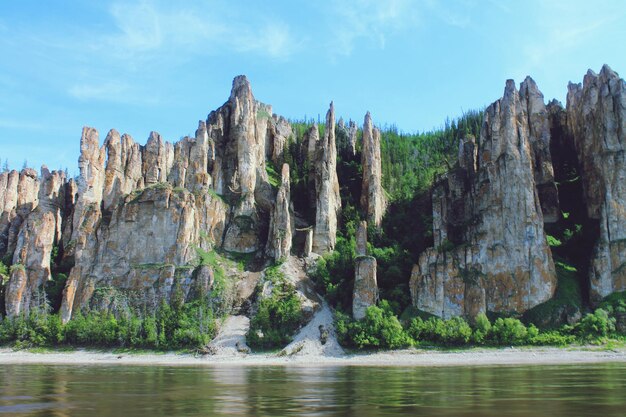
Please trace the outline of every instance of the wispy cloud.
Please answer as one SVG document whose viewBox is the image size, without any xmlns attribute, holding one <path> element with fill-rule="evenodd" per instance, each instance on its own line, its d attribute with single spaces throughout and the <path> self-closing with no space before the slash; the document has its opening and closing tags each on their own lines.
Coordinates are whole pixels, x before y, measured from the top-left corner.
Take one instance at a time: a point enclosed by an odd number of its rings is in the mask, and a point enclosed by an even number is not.
<svg viewBox="0 0 626 417">
<path fill-rule="evenodd" d="M 535 2 L 537 28 L 529 32 L 531 36 L 522 47 L 522 52 L 526 58 L 524 72 L 531 73 L 543 67 L 545 63 L 558 57 L 571 53 L 585 43 L 591 42 L 599 36 L 604 36 L 605 29 L 612 26 L 626 16 L 626 11 L 620 2 L 604 2 L 601 7 L 590 9 L 586 7 L 577 7 L 569 1 L 563 2 L 556 1 L 547 3 L 541 2 Z"/>
<path fill-rule="evenodd" d="M 391 0 L 383 2 L 375 0 L 366 0 L 346 1 L 340 0 L 333 3 L 333 13 L 336 17 L 333 22 L 336 26 L 333 38 L 329 40 L 335 52 L 348 55 L 353 51 L 355 41 L 361 38 L 377 43 L 379 47 L 384 48 L 387 36 L 404 28 L 409 24 L 416 23 L 418 18 L 418 10 L 414 7 L 416 2 L 411 0 Z"/>
<path fill-rule="evenodd" d="M 118 101 L 120 96 L 127 94 L 129 90 L 129 86 L 124 83 L 113 81 L 107 81 L 97 84 L 76 84 L 71 86 L 67 92 L 72 96 L 80 100 L 93 100 L 114 101 Z"/>
<path fill-rule="evenodd" d="M 298 50 L 302 42 L 297 39 L 287 23 L 273 17 L 270 24 L 263 22 L 271 19 L 260 16 L 248 16 L 234 4 L 227 5 L 231 10 L 227 10 L 218 3 L 212 4 L 210 9 L 204 4 L 192 2 L 186 3 L 184 8 L 173 7 L 166 3 L 155 1 L 142 0 L 135 3 L 116 3 L 111 6 L 110 13 L 117 29 L 116 33 L 103 38 L 101 46 L 111 50 L 125 59 L 141 59 L 172 54 L 180 55 L 180 51 L 195 55 L 210 55 L 230 51 L 242 53 L 253 53 L 270 58 L 287 59 Z"/>
<path fill-rule="evenodd" d="M 345 55 L 351 54 L 358 39 L 376 43 L 381 48 L 385 48 L 388 37 L 407 31 L 412 31 L 433 21 L 447 25 L 463 28 L 469 27 L 471 23 L 469 10 L 475 7 L 475 0 L 458 0 L 454 2 L 437 0 L 390 0 L 386 1 L 368 0 L 339 0 L 334 3 L 333 12 L 336 18 L 334 22 L 336 26 L 333 37 L 330 41 L 335 51 Z"/>
<path fill-rule="evenodd" d="M 0 118 L 0 128 L 15 129 L 31 131 L 42 131 L 46 130 L 46 126 L 42 123 L 30 121 L 24 121 L 12 119 Z"/>
</svg>

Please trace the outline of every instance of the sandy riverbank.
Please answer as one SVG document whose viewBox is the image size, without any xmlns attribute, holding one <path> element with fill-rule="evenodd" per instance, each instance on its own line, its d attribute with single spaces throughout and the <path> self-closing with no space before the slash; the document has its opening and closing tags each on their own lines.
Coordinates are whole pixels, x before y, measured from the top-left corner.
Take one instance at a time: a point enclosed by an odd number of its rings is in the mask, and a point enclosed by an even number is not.
<svg viewBox="0 0 626 417">
<path fill-rule="evenodd" d="M 196 356 L 191 354 L 163 353 L 126 353 L 104 352 L 84 350 L 38 353 L 26 351 L 15 351 L 4 347 L 0 352 L 0 364 L 104 365 L 207 366 L 259 366 L 263 365 L 314 366 L 469 366 L 496 365 L 539 365 L 620 362 L 626 362 L 626 348 L 610 350 L 595 348 L 514 348 L 492 349 L 474 349 L 458 351 L 408 350 L 362 354 L 347 354 L 339 356 L 300 355 L 286 356 L 279 356 L 275 354 L 221 355 Z"/>
</svg>

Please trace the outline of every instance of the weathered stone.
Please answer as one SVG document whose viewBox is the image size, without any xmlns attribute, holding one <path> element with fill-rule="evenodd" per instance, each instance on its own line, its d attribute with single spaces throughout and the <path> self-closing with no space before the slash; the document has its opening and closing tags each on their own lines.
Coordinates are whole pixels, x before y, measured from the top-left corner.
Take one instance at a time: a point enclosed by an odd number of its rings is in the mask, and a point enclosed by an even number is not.
<svg viewBox="0 0 626 417">
<path fill-rule="evenodd" d="M 590 273 L 591 299 L 596 302 L 613 292 L 626 290 L 626 144 L 626 83 L 605 64 L 598 75 L 589 69 L 582 84 L 569 84 L 567 99 L 567 121 L 569 133 L 573 136 L 575 146 L 582 172 L 583 190 L 587 213 L 590 218 L 599 220 L 599 237 L 594 250 Z"/>
<path fill-rule="evenodd" d="M 370 112 L 366 113 L 363 128 L 363 139 L 362 160 L 363 176 L 361 198 L 361 207 L 366 214 L 369 222 L 376 227 L 380 227 L 386 206 L 386 201 L 382 185 L 381 151 L 380 148 L 380 133 L 378 129 L 373 127 Z"/>
<path fill-rule="evenodd" d="M 305 233 L 306 233 L 305 242 L 303 253 L 303 257 L 308 257 L 311 255 L 313 246 L 313 231 L 312 229 L 308 229 Z"/>
<path fill-rule="evenodd" d="M 66 296 L 68 302 L 64 312 L 70 315 L 73 309 L 88 306 L 96 289 L 111 286 L 119 291 L 138 292 L 142 294 L 143 302 L 154 308 L 161 299 L 170 300 L 175 287 L 179 284 L 183 297 L 187 296 L 194 285 L 196 289 L 206 287 L 205 283 L 194 283 L 198 278 L 205 279 L 201 273 L 193 274 L 198 255 L 196 246 L 206 246 L 205 241 L 215 242 L 223 232 L 225 208 L 220 199 L 212 197 L 208 194 L 196 197 L 185 189 L 179 190 L 165 185 L 145 189 L 137 195 L 132 194 L 125 197 L 123 202 L 113 211 L 110 223 L 106 228 L 99 228 L 98 245 L 86 246 L 70 276 Z"/>
<path fill-rule="evenodd" d="M 358 130 L 357 125 L 355 121 L 350 120 L 349 123 L 348 134 L 348 138 L 351 154 L 354 155 L 356 154 L 356 146 Z"/>
<path fill-rule="evenodd" d="M 336 170 L 337 154 L 335 135 L 335 119 L 334 106 L 332 102 L 326 116 L 326 126 L 324 139 L 319 141 L 316 151 L 315 166 L 316 206 L 316 220 L 313 241 L 313 252 L 323 254 L 334 250 L 336 241 L 337 223 L 337 218 L 341 208 L 338 179 Z"/>
<path fill-rule="evenodd" d="M 272 145 L 272 152 L 271 159 L 276 167 L 281 166 L 284 161 L 284 151 L 289 139 L 293 134 L 290 123 L 282 116 L 274 116 L 270 124 L 269 124 L 271 135 Z"/>
<path fill-rule="evenodd" d="M 361 221 L 357 230 L 356 235 L 356 256 L 367 256 L 367 221 Z"/>
<path fill-rule="evenodd" d="M 38 204 L 39 180 L 36 171 L 30 168 L 25 168 L 20 171 L 18 179 L 17 190 L 15 197 L 15 206 L 8 216 L 10 220 L 6 234 L 7 238 L 6 250 L 6 254 L 11 255 L 15 250 L 17 244 L 18 236 L 24 221 L 28 215 Z M 13 196 L 8 196 L 9 200 L 13 201 Z"/>
<path fill-rule="evenodd" d="M 361 256 L 356 258 L 355 263 L 355 278 L 353 296 L 353 317 L 358 320 L 365 317 L 367 308 L 376 304 L 378 297 L 378 291 L 376 275 L 377 271 L 377 263 L 375 258 L 368 256 Z"/>
<path fill-rule="evenodd" d="M 532 149 L 534 174 L 536 187 L 541 205 L 544 223 L 552 223 L 558 221 L 560 214 L 558 196 L 554 175 L 550 146 L 551 137 L 550 132 L 550 123 L 543 95 L 539 90 L 535 82 L 530 76 L 521 83 L 519 92 L 522 109 L 527 115 L 529 131 L 529 141 Z"/>
<path fill-rule="evenodd" d="M 28 214 L 20 229 L 12 262 L 14 266 L 6 295 L 7 315 L 12 316 L 27 312 L 33 304 L 37 307 L 44 302 L 42 285 L 51 278 L 50 263 L 53 245 L 60 240 L 61 234 L 62 209 L 64 202 L 64 192 L 63 188 L 65 181 L 64 175 L 56 171 L 50 173 L 44 165 L 41 174 L 41 184 L 38 197 L 39 204 L 33 211 Z"/>
<path fill-rule="evenodd" d="M 174 149 L 172 145 L 162 139 L 161 135 L 154 131 L 150 133 L 146 146 L 143 148 L 142 157 L 142 171 L 145 181 L 145 185 L 148 186 L 161 182 L 165 182 L 168 175 L 169 169 L 173 164 Z"/>
<path fill-rule="evenodd" d="M 508 80 L 503 98 L 487 108 L 477 151 L 477 163 L 473 162 L 473 142 L 470 138 L 461 145 L 459 166 L 440 179 L 433 190 L 433 234 L 436 246 L 425 251 L 413 271 L 410 284 L 413 303 L 417 308 L 445 318 L 460 315 L 474 315 L 482 311 L 507 312 L 522 312 L 551 298 L 557 285 L 553 262 L 543 229 L 543 217 L 535 180 L 537 171 L 543 172 L 535 166 L 535 153 L 532 138 L 545 128 L 544 119 L 535 110 L 531 110 L 533 116 L 529 117 L 528 108 L 535 109 L 535 104 L 529 104 L 529 99 L 536 100 L 534 93 L 521 98 L 513 82 Z M 526 91 L 532 90 L 527 80 Z"/>
<path fill-rule="evenodd" d="M 9 231 L 11 223 L 16 214 L 19 177 L 19 173 L 15 170 L 0 174 L 0 257 L 4 257 L 7 253 L 8 249 L 8 245 Z"/>
<path fill-rule="evenodd" d="M 288 164 L 283 164 L 281 175 L 281 184 L 277 194 L 275 206 L 271 216 L 268 240 L 268 246 L 266 252 L 267 255 L 277 261 L 284 259 L 290 254 L 292 243 L 292 225 L 293 221 L 290 208 L 290 176 Z"/>
<path fill-rule="evenodd" d="M 144 180 L 142 172 L 142 158 L 141 147 L 132 140 L 131 136 L 124 134 L 120 139 L 120 135 L 115 129 L 110 130 L 104 143 L 107 154 L 107 159 L 104 179 L 103 202 L 103 211 L 110 212 L 119 201 L 121 197 L 137 189 L 143 188 L 144 184 Z"/>
</svg>

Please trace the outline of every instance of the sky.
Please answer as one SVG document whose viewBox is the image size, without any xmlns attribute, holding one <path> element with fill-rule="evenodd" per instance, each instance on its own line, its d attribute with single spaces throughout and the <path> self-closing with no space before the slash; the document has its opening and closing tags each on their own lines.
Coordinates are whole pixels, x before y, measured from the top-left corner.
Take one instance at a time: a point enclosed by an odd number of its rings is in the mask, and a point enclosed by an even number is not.
<svg viewBox="0 0 626 417">
<path fill-rule="evenodd" d="M 0 0 L 0 160 L 19 170 L 25 161 L 32 167 L 66 168 L 76 174 L 81 128 L 86 125 L 99 129 L 101 143 L 111 127 L 128 134 L 143 145 L 153 129 L 172 142 L 194 133 L 198 121 L 227 101 L 234 76 L 247 74 L 256 99 L 272 105 L 274 112 L 291 119 L 323 117 L 333 99 L 337 115 L 361 123 L 369 110 L 376 125 L 395 125 L 404 132 L 428 131 L 441 126 L 447 117 L 454 118 L 468 110 L 482 108 L 502 96 L 506 79 L 513 78 L 518 83 L 531 74 L 548 102 L 553 97 L 565 103 L 568 81 L 580 82 L 589 67 L 597 72 L 605 62 L 620 74 L 626 74 L 626 4 L 621 0 L 548 0 L 332 0 L 303 1 L 143 0 L 112 1 L 46 0 Z"/>
</svg>

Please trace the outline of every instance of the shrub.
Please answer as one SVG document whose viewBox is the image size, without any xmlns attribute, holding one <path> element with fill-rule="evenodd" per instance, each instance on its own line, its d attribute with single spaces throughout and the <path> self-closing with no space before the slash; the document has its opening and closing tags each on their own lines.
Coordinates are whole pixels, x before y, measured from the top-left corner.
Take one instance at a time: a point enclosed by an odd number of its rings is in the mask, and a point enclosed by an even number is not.
<svg viewBox="0 0 626 417">
<path fill-rule="evenodd" d="M 366 316 L 361 320 L 353 320 L 348 316 L 342 313 L 336 313 L 335 323 L 335 327 L 340 343 L 345 346 L 363 349 L 381 348 L 392 349 L 402 348 L 412 345 L 412 341 L 410 337 L 404 329 L 386 301 L 382 301 L 379 306 L 370 306 L 366 311 Z"/>
<path fill-rule="evenodd" d="M 492 327 L 491 323 L 485 313 L 481 313 L 475 318 L 474 325 L 474 330 L 472 336 L 472 341 L 477 344 L 483 344 L 486 342 Z"/>
<path fill-rule="evenodd" d="M 466 344 L 470 341 L 472 334 L 472 330 L 468 323 L 461 317 L 454 317 L 448 320 L 443 320 L 439 318 L 432 317 L 425 321 L 418 317 L 411 321 L 408 331 L 409 335 L 416 341 L 426 341 L 441 345 L 448 346 L 462 345 Z"/>
<path fill-rule="evenodd" d="M 534 336 L 529 340 L 530 344 L 535 345 L 543 345 L 564 346 L 573 343 L 575 339 L 574 336 L 565 334 L 559 331 L 552 330 L 550 331 L 541 332 Z"/>
<path fill-rule="evenodd" d="M 530 336 L 528 330 L 524 324 L 520 320 L 513 318 L 498 318 L 493 325 L 491 329 L 490 338 L 493 343 L 500 345 L 521 345 L 529 342 L 529 338 L 538 333 L 536 327 L 532 326 L 532 330 Z"/>
<path fill-rule="evenodd" d="M 626 313 L 626 291 L 618 292 L 611 294 L 605 298 L 598 307 L 606 311 L 611 315 L 617 313 Z"/>
<path fill-rule="evenodd" d="M 303 319 L 301 301 L 297 294 L 294 286 L 286 281 L 282 275 L 280 277 L 272 276 L 272 279 L 278 280 L 274 285 L 271 296 L 260 299 L 257 312 L 251 321 L 247 339 L 249 345 L 254 348 L 265 349 L 269 349 L 281 347 L 291 342 L 293 334 L 298 330 L 302 323 Z"/>
<path fill-rule="evenodd" d="M 592 313 L 587 314 L 574 326 L 574 332 L 583 340 L 591 342 L 596 341 L 602 338 L 605 338 L 615 331 L 615 318 L 609 316 L 608 312 L 604 309 L 598 308 Z"/>
</svg>

